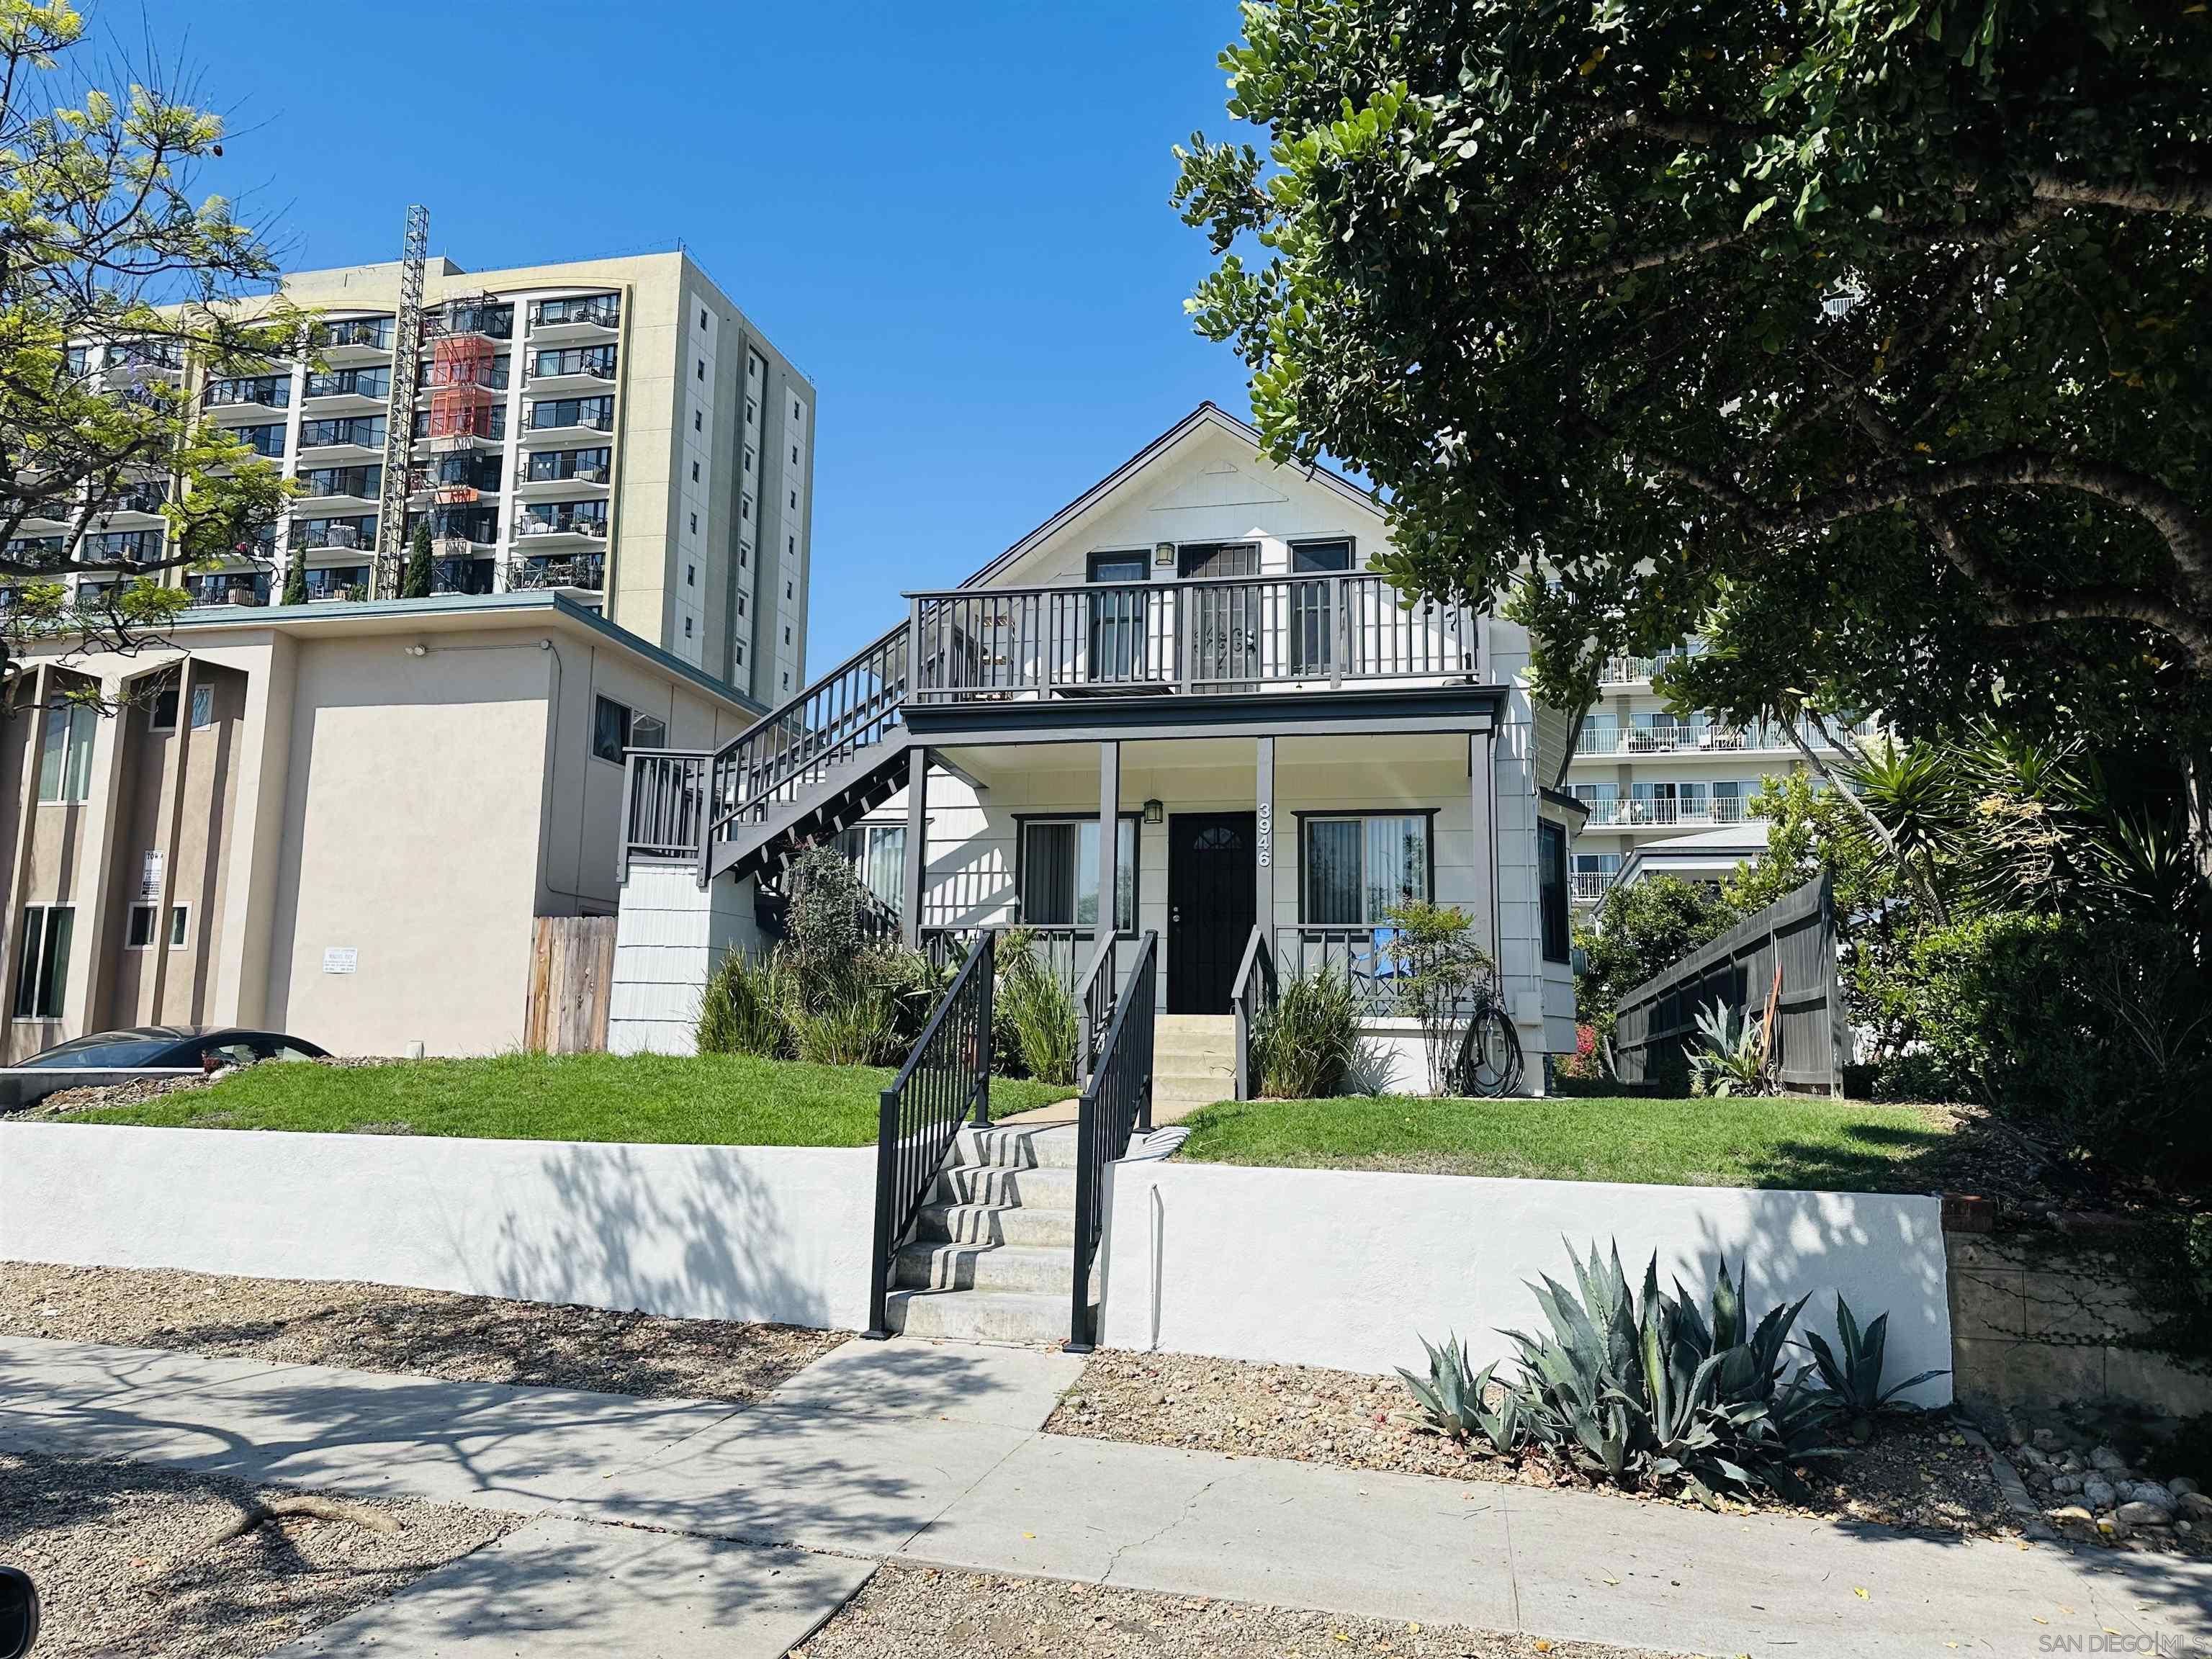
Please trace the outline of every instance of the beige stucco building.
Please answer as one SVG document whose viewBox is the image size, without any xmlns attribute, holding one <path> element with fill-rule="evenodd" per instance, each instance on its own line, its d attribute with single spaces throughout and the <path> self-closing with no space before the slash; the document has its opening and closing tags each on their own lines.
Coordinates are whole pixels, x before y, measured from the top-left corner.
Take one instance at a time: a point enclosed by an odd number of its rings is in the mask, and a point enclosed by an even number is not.
<svg viewBox="0 0 2212 1659">
<path fill-rule="evenodd" d="M 289 1031 L 341 1054 L 482 1054 L 521 1042 L 535 917 L 612 914 L 617 896 L 617 853 L 626 748 L 715 746 L 748 726 L 760 711 L 707 674 L 615 626 L 571 595 L 540 591 L 409 601 L 191 611 L 161 641 L 131 654 L 33 650 L 0 726 L 0 846 L 7 849 L 0 982 L 10 1001 L 5 1057 L 16 1060 L 72 1035 L 145 1022 L 261 1024 Z M 68 692 L 95 688 L 105 708 L 70 702 Z"/>
</svg>

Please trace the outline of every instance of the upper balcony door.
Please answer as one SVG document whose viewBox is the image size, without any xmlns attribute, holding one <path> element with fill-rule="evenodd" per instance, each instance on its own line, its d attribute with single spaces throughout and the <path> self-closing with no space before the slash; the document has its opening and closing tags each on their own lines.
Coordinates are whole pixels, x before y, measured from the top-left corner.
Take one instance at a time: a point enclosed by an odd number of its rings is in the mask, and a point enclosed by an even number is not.
<svg viewBox="0 0 2212 1659">
<path fill-rule="evenodd" d="M 1146 592 L 1123 586 L 1089 596 L 1087 635 L 1088 679 L 1092 685 L 1127 684 L 1145 678 Z M 1131 584 L 1148 581 L 1148 556 L 1140 551 L 1092 553 L 1087 560 L 1086 578 L 1091 584 Z"/>
<path fill-rule="evenodd" d="M 1258 587 L 1228 586 L 1188 590 L 1194 605 L 1190 637 L 1192 679 L 1217 690 L 1247 687 L 1257 683 L 1264 594 Z M 1224 579 L 1258 575 L 1261 551 L 1255 542 L 1179 546 L 1177 556 L 1178 573 L 1184 580 Z"/>
</svg>

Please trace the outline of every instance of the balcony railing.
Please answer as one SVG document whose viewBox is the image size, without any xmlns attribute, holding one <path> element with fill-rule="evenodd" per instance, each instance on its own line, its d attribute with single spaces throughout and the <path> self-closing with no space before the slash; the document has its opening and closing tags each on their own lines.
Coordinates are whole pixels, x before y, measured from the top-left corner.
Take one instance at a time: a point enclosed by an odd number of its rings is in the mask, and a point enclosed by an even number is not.
<svg viewBox="0 0 2212 1659">
<path fill-rule="evenodd" d="M 935 703 L 1107 694 L 1236 693 L 1278 687 L 1324 688 L 1357 683 L 1465 680 L 1477 675 L 1477 626 L 1470 612 L 1425 602 L 1406 608 L 1396 590 L 1378 574 L 1342 573 L 1042 587 L 969 589 L 910 594 L 917 700 Z"/>
<path fill-rule="evenodd" d="M 1575 871 L 1571 873 L 1571 895 L 1577 902 L 1593 902 L 1601 897 L 1607 886 L 1614 878 L 1616 872 Z"/>
<path fill-rule="evenodd" d="M 251 379 L 210 381 L 203 396 L 204 406 L 213 408 L 238 405 L 273 408 L 289 407 L 292 381 L 287 377 L 258 377 Z"/>
<path fill-rule="evenodd" d="M 375 540 L 374 519 L 362 524 L 345 523 L 320 525 L 305 524 L 295 527 L 292 546 L 303 550 L 373 550 Z"/>
<path fill-rule="evenodd" d="M 1620 684 L 1649 681 L 1656 672 L 1675 659 L 1703 655 L 1707 647 L 1701 640 L 1684 647 L 1669 649 L 1650 655 L 1627 655 L 1609 659 L 1600 672 L 1600 684 Z"/>
<path fill-rule="evenodd" d="M 597 591 L 605 588 L 605 554 L 587 552 L 570 558 L 526 557 L 511 560 L 508 568 L 508 586 L 512 589 L 541 589 L 571 587 Z"/>
<path fill-rule="evenodd" d="M 321 325 L 316 331 L 318 343 L 324 347 L 358 347 L 388 350 L 392 343 L 393 319 L 380 318 L 336 320 Z"/>
<path fill-rule="evenodd" d="M 533 511 L 523 514 L 516 523 L 517 535 L 529 537 L 557 534 L 574 534 L 602 538 L 607 534 L 607 520 L 604 513 L 563 512 L 542 514 Z"/>
<path fill-rule="evenodd" d="M 1751 811 L 1748 800 L 1741 797 L 1696 797 L 1678 799 L 1598 799 L 1588 803 L 1591 809 L 1588 827 L 1611 826 L 1633 827 L 1689 825 L 1706 827 L 1764 821 L 1760 816 Z"/>
<path fill-rule="evenodd" d="M 550 328 L 580 325 L 611 329 L 618 325 L 620 314 L 619 298 L 612 295 L 592 297 L 554 299 L 532 302 L 529 319 L 533 326 Z"/>
<path fill-rule="evenodd" d="M 1574 749 L 1577 755 L 1616 755 L 1793 751 L 1795 747 L 1779 725 L 1729 726 L 1692 720 L 1664 725 L 1622 726 L 1584 726 Z M 1842 724 L 1832 722 L 1824 730 L 1808 722 L 1801 730 L 1808 743 L 1830 750 L 1850 738 L 1875 735 L 1876 723 L 1870 718 Z"/>
</svg>

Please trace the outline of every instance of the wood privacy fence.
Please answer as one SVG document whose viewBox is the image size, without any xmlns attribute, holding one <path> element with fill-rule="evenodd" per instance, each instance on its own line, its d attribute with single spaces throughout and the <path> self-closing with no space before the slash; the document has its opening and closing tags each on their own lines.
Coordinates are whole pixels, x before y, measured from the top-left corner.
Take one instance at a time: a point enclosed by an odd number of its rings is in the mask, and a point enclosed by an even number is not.
<svg viewBox="0 0 2212 1659">
<path fill-rule="evenodd" d="M 524 1043 L 530 1050 L 558 1054 L 599 1051 L 605 1048 L 617 923 L 613 916 L 566 916 L 536 918 Z"/>
<path fill-rule="evenodd" d="M 1617 1075 L 1623 1083 L 1676 1082 L 1686 1076 L 1686 1059 L 1697 1040 L 1697 1015 L 1717 1000 L 1740 1015 L 1758 1016 L 1766 1008 L 1778 962 L 1781 974 L 1772 1047 L 1777 1078 L 1785 1090 L 1840 1096 L 1848 1043 L 1838 974 L 1837 922 L 1829 876 L 1825 873 L 1687 955 L 1624 996 L 1617 1006 L 1613 1047 Z"/>
</svg>

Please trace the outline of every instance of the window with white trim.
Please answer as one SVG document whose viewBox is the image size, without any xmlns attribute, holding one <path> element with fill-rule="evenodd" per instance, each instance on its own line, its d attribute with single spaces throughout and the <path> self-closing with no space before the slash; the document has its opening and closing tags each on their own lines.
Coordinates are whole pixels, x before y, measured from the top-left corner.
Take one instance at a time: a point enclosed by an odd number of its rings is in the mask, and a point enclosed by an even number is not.
<svg viewBox="0 0 2212 1659">
<path fill-rule="evenodd" d="M 88 799 L 93 744 L 99 717 L 96 710 L 84 704 L 57 700 L 45 710 L 39 766 L 37 799 L 42 803 L 81 803 Z"/>
</svg>

